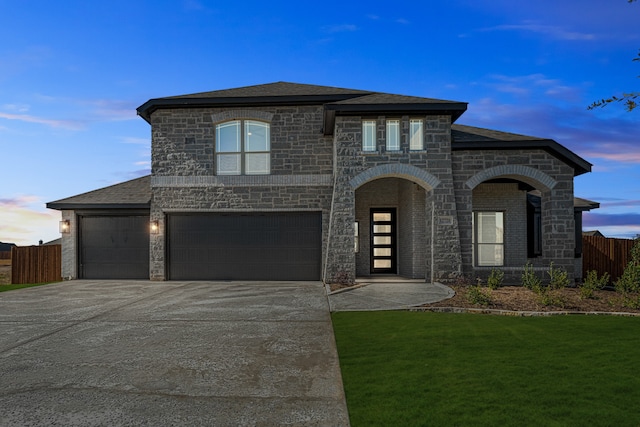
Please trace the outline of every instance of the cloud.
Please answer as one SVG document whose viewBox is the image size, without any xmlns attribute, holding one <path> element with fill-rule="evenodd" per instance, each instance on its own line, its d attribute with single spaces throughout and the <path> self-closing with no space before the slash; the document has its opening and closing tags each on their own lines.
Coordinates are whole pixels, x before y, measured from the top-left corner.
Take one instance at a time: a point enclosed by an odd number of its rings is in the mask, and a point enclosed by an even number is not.
<svg viewBox="0 0 640 427">
<path fill-rule="evenodd" d="M 148 138 L 130 137 L 122 137 L 120 138 L 123 144 L 128 144 L 143 145 L 150 146 L 151 142 Z"/>
<path fill-rule="evenodd" d="M 410 24 L 410 21 L 406 20 L 408 19 L 401 18 L 399 18 L 394 21 L 399 24 L 406 25 Z"/>
<path fill-rule="evenodd" d="M 580 97 L 580 89 L 575 87 L 567 86 L 557 79 L 551 79 L 540 73 L 528 74 L 530 75 L 511 76 L 496 74 L 489 75 L 486 79 L 479 82 L 480 83 L 502 93 L 506 93 L 520 97 L 537 95 L 541 95 L 545 97 L 551 97 L 562 100 L 574 102 L 578 101 Z"/>
<path fill-rule="evenodd" d="M 351 24 L 340 24 L 336 25 L 333 25 L 322 27 L 322 30 L 327 33 L 351 32 L 357 31 L 358 29 L 357 25 Z"/>
<path fill-rule="evenodd" d="M 484 32 L 507 31 L 526 32 L 540 34 L 556 40 L 581 41 L 591 41 L 597 38 L 594 34 L 574 31 L 570 31 L 560 26 L 546 25 L 533 22 L 526 22 L 519 24 L 504 24 L 480 29 L 477 31 Z"/>
<path fill-rule="evenodd" d="M 60 218 L 60 213 L 55 211 L 45 210 L 44 205 L 39 197 L 31 195 L 21 195 L 18 196 L 0 199 L 0 241 L 15 243 L 19 245 L 28 245 L 35 244 L 40 240 L 49 241 L 57 237 L 57 223 Z"/>
<path fill-rule="evenodd" d="M 583 225 L 588 227 L 609 226 L 640 226 L 640 213 L 631 213 L 609 214 L 593 213 L 589 212 L 584 215 L 583 221 Z"/>
<path fill-rule="evenodd" d="M 13 114 L 0 112 L 0 118 L 5 119 L 39 124 L 49 126 L 55 128 L 61 128 L 71 130 L 80 130 L 85 127 L 85 123 L 75 120 L 67 120 L 51 119 L 23 114 Z"/>
</svg>

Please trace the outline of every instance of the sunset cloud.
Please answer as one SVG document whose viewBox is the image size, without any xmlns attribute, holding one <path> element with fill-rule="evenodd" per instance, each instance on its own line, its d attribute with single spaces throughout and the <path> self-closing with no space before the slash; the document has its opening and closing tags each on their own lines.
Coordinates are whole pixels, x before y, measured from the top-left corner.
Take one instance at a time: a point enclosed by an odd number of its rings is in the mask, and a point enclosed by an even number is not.
<svg viewBox="0 0 640 427">
<path fill-rule="evenodd" d="M 57 224 L 60 219 L 60 212 L 45 209 L 44 204 L 39 197 L 31 195 L 21 195 L 13 197 L 0 199 L 0 241 L 22 245 L 30 245 L 37 244 L 39 240 L 48 241 L 52 240 L 58 237 L 57 228 Z"/>
</svg>

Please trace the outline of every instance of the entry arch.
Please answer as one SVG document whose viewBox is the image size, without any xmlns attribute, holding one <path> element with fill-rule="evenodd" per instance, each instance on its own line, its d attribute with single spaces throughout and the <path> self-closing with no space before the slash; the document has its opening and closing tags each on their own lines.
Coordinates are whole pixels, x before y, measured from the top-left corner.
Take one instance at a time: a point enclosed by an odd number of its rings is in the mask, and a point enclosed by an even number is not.
<svg viewBox="0 0 640 427">
<path fill-rule="evenodd" d="M 496 178 L 510 178 L 524 182 L 542 191 L 547 191 L 551 190 L 557 185 L 557 181 L 545 173 L 537 169 L 528 166 L 518 165 L 501 165 L 486 169 L 476 174 L 466 181 L 465 185 L 472 190 L 480 184 L 486 181 Z"/>
<path fill-rule="evenodd" d="M 440 184 L 440 180 L 429 172 L 414 166 L 406 164 L 386 164 L 373 167 L 364 171 L 357 175 L 348 182 L 354 191 L 366 183 L 374 180 L 384 178 L 401 178 L 413 182 L 422 187 L 427 191 L 434 189 Z"/>
</svg>

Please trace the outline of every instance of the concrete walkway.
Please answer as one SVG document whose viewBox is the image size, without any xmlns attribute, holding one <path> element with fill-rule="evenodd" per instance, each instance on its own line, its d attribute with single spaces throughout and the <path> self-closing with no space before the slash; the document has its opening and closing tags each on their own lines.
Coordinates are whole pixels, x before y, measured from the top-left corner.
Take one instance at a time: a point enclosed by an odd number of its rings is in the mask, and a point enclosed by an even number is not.
<svg viewBox="0 0 640 427">
<path fill-rule="evenodd" d="M 325 289 L 320 282 L 228 282 L 71 281 L 39 287 L 0 293 L 0 426 L 72 425 L 91 426 L 232 426 L 283 425 L 346 426 L 349 422 Z"/>
<path fill-rule="evenodd" d="M 366 311 L 389 310 L 401 310 L 420 305 L 440 301 L 454 296 L 454 291 L 450 288 L 438 283 L 430 284 L 423 281 L 409 280 L 398 278 L 387 279 L 359 280 L 355 287 L 329 293 L 329 304 L 332 312 L 343 311 Z"/>
</svg>

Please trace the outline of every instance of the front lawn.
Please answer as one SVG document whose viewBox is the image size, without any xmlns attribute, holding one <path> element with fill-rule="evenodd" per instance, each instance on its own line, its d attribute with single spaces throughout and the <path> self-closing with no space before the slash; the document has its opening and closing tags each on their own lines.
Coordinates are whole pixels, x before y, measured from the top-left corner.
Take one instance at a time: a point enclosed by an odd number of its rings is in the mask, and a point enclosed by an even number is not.
<svg viewBox="0 0 640 427">
<path fill-rule="evenodd" d="M 605 316 L 508 317 L 487 315 L 410 312 L 333 313 L 333 321 L 346 395 L 352 426 L 480 426 L 542 426 L 640 426 L 640 318 Z"/>
</svg>

